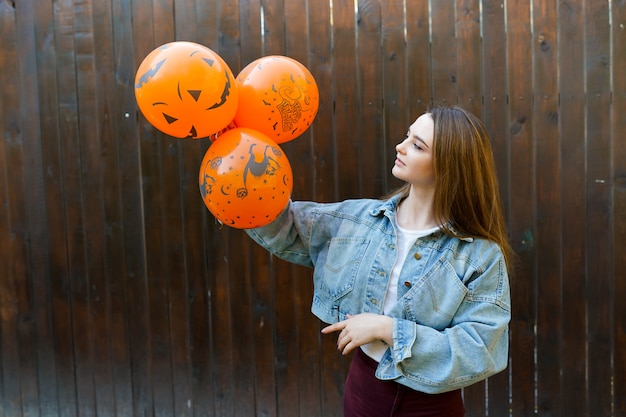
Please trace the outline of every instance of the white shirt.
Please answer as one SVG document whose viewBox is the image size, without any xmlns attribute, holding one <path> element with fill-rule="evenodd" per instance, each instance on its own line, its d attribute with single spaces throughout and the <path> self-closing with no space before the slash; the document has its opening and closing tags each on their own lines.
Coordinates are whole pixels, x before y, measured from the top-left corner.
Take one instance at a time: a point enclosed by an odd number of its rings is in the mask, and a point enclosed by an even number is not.
<svg viewBox="0 0 626 417">
<path fill-rule="evenodd" d="M 383 314 L 385 314 L 396 304 L 397 300 L 398 279 L 405 260 L 411 248 L 419 237 L 426 236 L 438 230 L 439 227 L 423 230 L 412 230 L 403 228 L 398 225 L 397 244 L 398 252 L 397 257 L 391 272 L 386 294 L 383 307 Z M 360 347 L 368 356 L 377 361 L 380 361 L 388 347 L 383 341 L 376 341 Z"/>
</svg>

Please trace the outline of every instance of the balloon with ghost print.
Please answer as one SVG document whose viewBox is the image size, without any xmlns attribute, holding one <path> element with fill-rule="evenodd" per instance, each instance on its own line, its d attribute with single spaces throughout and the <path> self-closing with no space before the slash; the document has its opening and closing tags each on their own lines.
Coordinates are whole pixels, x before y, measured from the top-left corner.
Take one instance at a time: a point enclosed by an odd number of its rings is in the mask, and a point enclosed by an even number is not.
<svg viewBox="0 0 626 417">
<path fill-rule="evenodd" d="M 206 152 L 200 166 L 199 179 L 200 192 L 206 206 L 219 222 L 234 228 L 245 229 L 260 227 L 273 221 L 286 207 L 290 198 L 293 184 L 292 169 L 287 157 L 278 144 L 262 133 L 249 128 L 235 128 L 227 131 L 214 141 Z"/>
</svg>

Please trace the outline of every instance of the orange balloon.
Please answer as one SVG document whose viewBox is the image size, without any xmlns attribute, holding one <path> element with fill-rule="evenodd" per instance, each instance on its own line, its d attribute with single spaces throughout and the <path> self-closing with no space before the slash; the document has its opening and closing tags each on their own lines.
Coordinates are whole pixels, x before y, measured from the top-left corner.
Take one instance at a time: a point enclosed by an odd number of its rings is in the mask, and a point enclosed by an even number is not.
<svg viewBox="0 0 626 417">
<path fill-rule="evenodd" d="M 293 181 L 292 170 L 286 155 L 274 141 L 260 132 L 246 128 L 234 128 L 223 133 L 209 148 L 205 154 L 200 168 L 199 177 L 200 192 L 207 208 L 220 222 L 234 228 L 245 229 L 260 227 L 273 221 L 286 207 L 291 196 Z"/>
<path fill-rule="evenodd" d="M 236 82 L 232 72 L 220 56 L 207 47 L 193 42 L 178 41 L 165 44 L 157 48 L 147 55 L 138 68 L 135 80 L 135 95 L 139 108 L 148 121 L 155 127 L 168 135 L 179 138 L 203 138 L 221 130 L 231 123 L 237 110 L 238 99 Z"/>
<path fill-rule="evenodd" d="M 260 131 L 279 143 L 290 141 L 305 132 L 312 123 L 317 113 L 319 105 L 319 92 L 315 80 L 307 68 L 297 61 L 288 57 L 275 55 L 261 58 L 254 61 L 248 65 L 238 74 L 237 79 L 239 94 L 239 105 L 233 122 L 239 127 L 247 127 Z"/>
</svg>

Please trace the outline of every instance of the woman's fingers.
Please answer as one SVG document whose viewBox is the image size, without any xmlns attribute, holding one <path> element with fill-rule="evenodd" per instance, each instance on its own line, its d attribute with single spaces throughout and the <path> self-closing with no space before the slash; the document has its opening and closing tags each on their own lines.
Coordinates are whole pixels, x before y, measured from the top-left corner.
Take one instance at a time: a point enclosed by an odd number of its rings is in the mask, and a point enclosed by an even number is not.
<svg viewBox="0 0 626 417">
<path fill-rule="evenodd" d="M 346 322 L 344 321 L 327 326 L 320 331 L 324 334 L 327 334 L 339 331 L 340 332 L 337 337 L 337 349 L 344 354 L 348 353 L 354 348 L 349 346 L 352 339 L 346 327 Z"/>
<path fill-rule="evenodd" d="M 343 355 L 347 355 L 356 347 L 361 345 L 355 341 L 354 338 L 356 335 L 351 332 L 345 327 L 341 332 L 338 337 L 337 343 L 337 347 L 338 351 L 342 352 Z"/>
<path fill-rule="evenodd" d="M 323 328 L 321 331 L 323 334 L 327 334 L 338 331 L 343 330 L 343 329 L 345 326 L 345 324 L 341 324 L 344 322 L 339 322 L 334 324 L 333 324 Z"/>
</svg>

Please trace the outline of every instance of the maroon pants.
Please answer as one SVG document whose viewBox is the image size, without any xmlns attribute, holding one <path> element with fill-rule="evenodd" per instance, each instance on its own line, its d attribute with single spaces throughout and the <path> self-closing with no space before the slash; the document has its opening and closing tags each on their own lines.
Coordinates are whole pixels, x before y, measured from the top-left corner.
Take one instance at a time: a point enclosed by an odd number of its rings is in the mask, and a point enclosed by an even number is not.
<svg viewBox="0 0 626 417">
<path fill-rule="evenodd" d="M 463 417 L 465 412 L 460 389 L 440 394 L 427 394 L 416 391 L 393 381 L 381 381 L 375 377 L 375 371 L 378 363 L 365 354 L 361 349 L 356 349 L 350 367 L 345 386 L 344 399 L 344 417 Z"/>
</svg>

